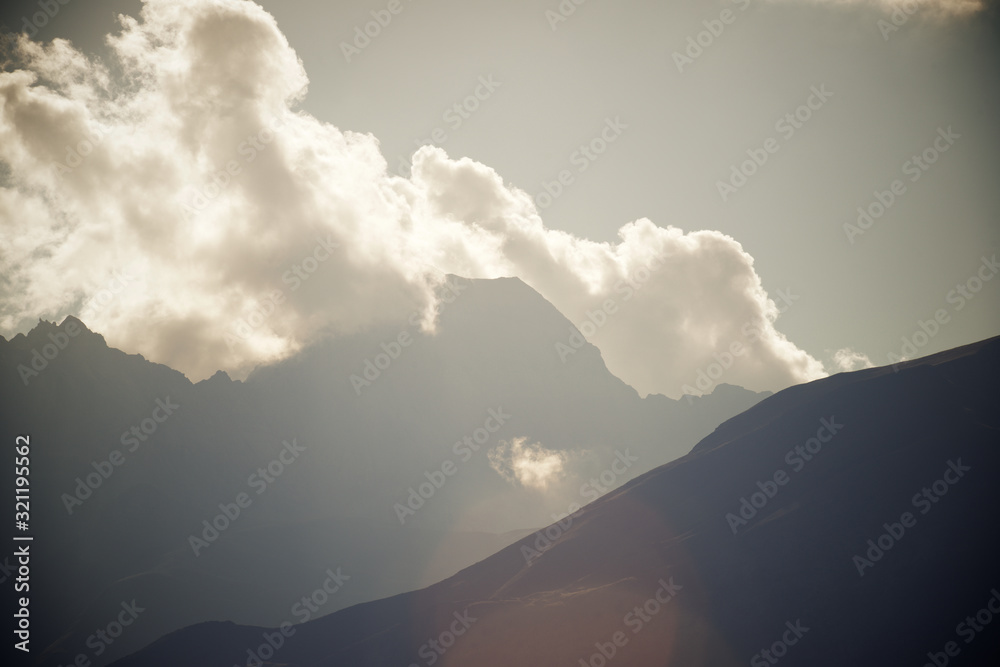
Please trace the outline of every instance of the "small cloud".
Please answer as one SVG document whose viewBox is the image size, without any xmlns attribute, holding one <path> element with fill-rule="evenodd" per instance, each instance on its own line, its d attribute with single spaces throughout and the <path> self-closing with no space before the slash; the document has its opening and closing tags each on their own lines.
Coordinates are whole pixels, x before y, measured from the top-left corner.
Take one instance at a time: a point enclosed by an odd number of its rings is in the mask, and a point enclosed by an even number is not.
<svg viewBox="0 0 1000 667">
<path fill-rule="evenodd" d="M 492 468 L 508 482 L 543 490 L 551 483 L 563 476 L 567 457 L 566 453 L 547 449 L 537 442 L 528 445 L 527 438 L 522 437 L 502 442 L 487 453 Z"/>
<path fill-rule="evenodd" d="M 842 348 L 832 353 L 833 364 L 836 370 L 843 372 L 847 372 L 874 367 L 874 365 L 866 354 L 852 350 L 851 348 Z"/>
<path fill-rule="evenodd" d="M 909 15 L 921 11 L 925 11 L 934 15 L 943 16 L 968 15 L 985 9 L 985 2 L 981 0 L 877 0 L 873 2 L 869 0 L 778 0 L 776 1 L 797 2 L 805 1 L 815 4 L 830 4 L 844 6 L 876 6 L 888 13 L 901 10 Z"/>
</svg>

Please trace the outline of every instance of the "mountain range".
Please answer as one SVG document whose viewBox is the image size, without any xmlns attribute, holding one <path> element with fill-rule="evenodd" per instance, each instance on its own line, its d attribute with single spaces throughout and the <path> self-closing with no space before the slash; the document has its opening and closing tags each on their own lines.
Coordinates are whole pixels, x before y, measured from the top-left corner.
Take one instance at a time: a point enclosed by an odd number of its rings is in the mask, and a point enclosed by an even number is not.
<svg viewBox="0 0 1000 667">
<path fill-rule="evenodd" d="M 254 370 L 243 382 L 221 373 L 195 384 L 173 369 L 115 349 L 74 316 L 57 323 L 42 321 L 28 334 L 0 340 L 0 426 L 7 442 L 23 434 L 31 436 L 33 571 L 34 649 L 41 665 L 108 664 L 176 630 L 207 621 L 266 627 L 312 620 L 348 607 L 424 588 L 441 581 L 595 499 L 606 497 L 628 480 L 683 455 L 722 422 L 768 396 L 721 383 L 710 395 L 674 400 L 658 395 L 642 397 L 608 371 L 599 353 L 552 305 L 518 279 L 451 280 L 435 333 L 425 333 L 411 323 L 323 338 L 290 359 Z M 544 483 L 519 477 L 502 455 L 519 442 L 554 459 L 561 468 Z M 117 638 L 104 633 L 118 617 L 131 622 Z M 557 346 L 575 336 L 574 355 L 559 355 Z M 2 485 L 13 496 L 12 480 L 4 477 Z"/>
<path fill-rule="evenodd" d="M 993 511 L 1000 506 L 1000 419 L 995 382 L 1000 368 L 1000 337 L 899 365 L 841 374 L 779 392 L 722 424 L 684 456 L 646 472 L 567 517 L 426 588 L 354 606 L 306 623 L 266 628 L 207 622 L 172 633 L 135 655 L 115 663 L 116 667 L 259 665 L 443 665 L 448 666 L 651 665 L 996 665 L 1000 652 L 1000 548 Z"/>
</svg>

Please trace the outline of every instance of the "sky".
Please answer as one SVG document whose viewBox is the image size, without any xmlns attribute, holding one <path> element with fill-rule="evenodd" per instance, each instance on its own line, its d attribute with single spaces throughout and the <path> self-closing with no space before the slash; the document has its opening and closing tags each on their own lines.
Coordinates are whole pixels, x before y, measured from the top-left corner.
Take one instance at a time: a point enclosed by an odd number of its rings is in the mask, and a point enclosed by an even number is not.
<svg viewBox="0 0 1000 667">
<path fill-rule="evenodd" d="M 1000 281 L 997 274 L 1000 65 L 996 4 L 945 0 L 914 3 L 787 0 L 660 3 L 597 0 L 499 3 L 416 0 L 353 3 L 202 1 L 110 2 L 5 2 L 0 23 L 26 37 L 6 39 L 0 103 L 0 335 L 28 331 L 38 320 L 77 315 L 116 346 L 203 379 L 221 368 L 240 378 L 256 365 L 290 356 L 318 337 L 406 319 L 417 308 L 428 335 L 434 334 L 437 289 L 447 273 L 477 278 L 517 276 L 544 295 L 600 349 L 610 369 L 642 394 L 710 391 L 719 381 L 771 391 L 833 373 L 927 354 L 1000 334 Z M 572 356 L 575 342 L 569 330 L 552 354 Z"/>
</svg>

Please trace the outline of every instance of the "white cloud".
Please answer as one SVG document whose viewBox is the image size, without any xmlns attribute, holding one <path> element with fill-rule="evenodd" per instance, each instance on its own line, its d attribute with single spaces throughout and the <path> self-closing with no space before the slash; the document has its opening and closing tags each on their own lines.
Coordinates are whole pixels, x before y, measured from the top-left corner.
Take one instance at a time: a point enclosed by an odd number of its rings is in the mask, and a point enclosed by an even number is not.
<svg viewBox="0 0 1000 667">
<path fill-rule="evenodd" d="M 140 19 L 122 18 L 122 30 L 109 41 L 125 75 L 120 81 L 62 41 L 42 45 L 20 37 L 16 70 L 0 73 L 0 159 L 11 173 L 0 188 L 0 332 L 24 331 L 38 319 L 75 314 L 126 265 L 135 281 L 85 322 L 105 335 L 110 344 L 172 366 L 199 380 L 222 368 L 240 377 L 255 365 L 289 356 L 323 333 L 356 330 L 378 322 L 402 320 L 415 308 L 424 309 L 428 328 L 433 327 L 434 289 L 447 273 L 483 278 L 518 276 L 552 302 L 599 346 L 611 370 L 643 393 L 658 391 L 673 396 L 733 340 L 747 343 L 747 350 L 727 373 L 726 381 L 758 389 L 775 389 L 824 375 L 823 366 L 773 328 L 778 312 L 739 242 L 718 232 L 659 227 L 644 218 L 622 226 L 617 243 L 598 243 L 546 228 L 528 194 L 506 185 L 496 171 L 468 159 L 451 159 L 440 148 L 424 147 L 415 154 L 410 178 L 389 175 L 376 138 L 336 128 L 294 108 L 309 84 L 303 66 L 269 14 L 245 0 L 146 0 Z M 740 329 L 749 321 L 760 333 L 749 343 Z M 587 320 L 603 322 L 590 332 Z"/>
<path fill-rule="evenodd" d="M 874 367 L 874 365 L 866 354 L 852 350 L 851 348 L 842 348 L 834 352 L 832 356 L 833 363 L 833 367 L 840 371 L 847 372 Z"/>
<path fill-rule="evenodd" d="M 562 477 L 568 457 L 566 453 L 544 448 L 539 442 L 528 444 L 527 439 L 522 437 L 506 441 L 502 441 L 487 453 L 491 467 L 507 481 L 523 486 L 543 490 Z"/>
<path fill-rule="evenodd" d="M 985 2 L 981 0 L 771 0 L 779 2 L 807 2 L 815 4 L 828 4 L 853 7 L 876 6 L 885 12 L 890 13 L 897 10 L 904 11 L 907 15 L 915 13 L 928 13 L 932 15 L 941 16 L 965 15 L 977 12 L 985 8 Z"/>
</svg>

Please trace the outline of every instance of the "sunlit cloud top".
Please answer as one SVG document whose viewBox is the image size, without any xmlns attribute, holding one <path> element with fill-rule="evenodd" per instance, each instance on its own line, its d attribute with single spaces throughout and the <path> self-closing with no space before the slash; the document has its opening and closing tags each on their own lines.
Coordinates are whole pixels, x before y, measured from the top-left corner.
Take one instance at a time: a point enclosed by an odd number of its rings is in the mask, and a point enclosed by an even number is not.
<svg viewBox="0 0 1000 667">
<path fill-rule="evenodd" d="M 221 368 L 242 377 L 256 365 L 289 357 L 318 337 L 405 319 L 415 308 L 424 313 L 425 331 L 434 329 L 437 287 L 448 273 L 473 278 L 519 277 L 549 300 L 600 349 L 610 369 L 638 390 L 675 396 L 734 341 L 745 346 L 725 381 L 758 389 L 773 389 L 823 376 L 823 365 L 775 329 L 778 307 L 762 286 L 751 258 L 735 239 L 715 231 L 686 231 L 642 218 L 621 226 L 616 243 L 599 243 L 546 227 L 529 194 L 510 186 L 489 166 L 427 146 L 414 153 L 409 177 L 391 176 L 376 137 L 340 129 L 295 108 L 309 86 L 304 67 L 270 14 L 246 0 L 146 0 L 139 18 L 120 17 L 121 29 L 108 40 L 117 67 L 88 58 L 62 39 L 42 44 L 20 35 L 0 77 L 0 158 L 8 173 L 0 188 L 0 333 L 26 331 L 37 319 L 79 315 L 113 345 L 176 368 L 199 380 Z M 553 355 L 571 364 L 581 341 L 568 326 L 565 341 L 553 341 Z M 96 300 L 113 285 L 113 298 Z"/>
</svg>

